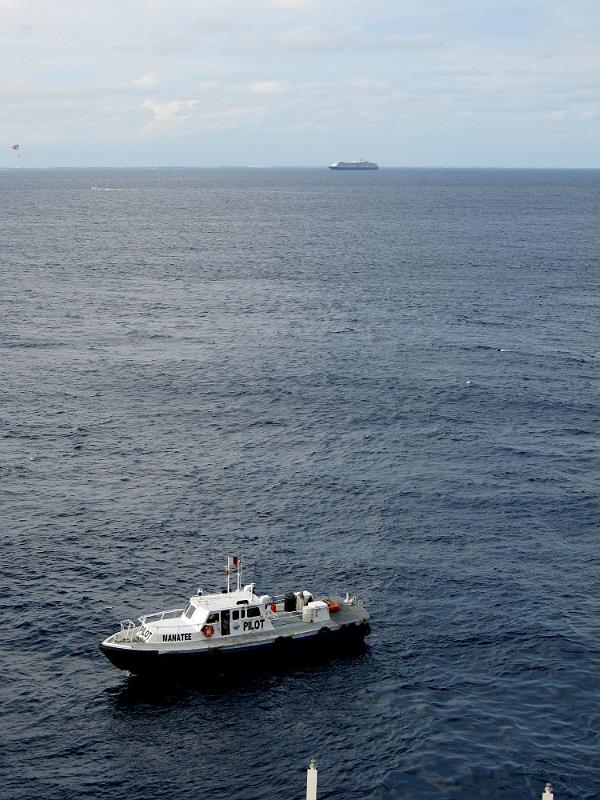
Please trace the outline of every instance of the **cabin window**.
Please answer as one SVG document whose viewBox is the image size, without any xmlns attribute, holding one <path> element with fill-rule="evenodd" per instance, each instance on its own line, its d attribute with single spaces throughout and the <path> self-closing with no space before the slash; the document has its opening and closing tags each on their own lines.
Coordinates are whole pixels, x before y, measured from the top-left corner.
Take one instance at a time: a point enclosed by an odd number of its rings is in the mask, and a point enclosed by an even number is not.
<svg viewBox="0 0 600 800">
<path fill-rule="evenodd" d="M 244 619 L 246 615 L 246 610 L 247 609 L 244 608 L 240 609 L 240 615 L 242 619 Z"/>
<path fill-rule="evenodd" d="M 232 619 L 234 620 L 238 620 L 240 615 L 238 609 L 232 611 Z"/>
<path fill-rule="evenodd" d="M 195 610 L 195 606 L 191 604 L 190 604 L 186 610 L 185 612 L 185 616 L 189 619 L 193 616 Z"/>
<path fill-rule="evenodd" d="M 249 601 L 247 600 L 239 600 L 241 601 L 237 601 L 236 605 L 240 606 L 241 605 L 248 605 Z"/>
<path fill-rule="evenodd" d="M 226 609 L 221 611 L 221 635 L 226 636 L 230 634 L 230 621 L 231 619 L 230 614 L 230 610 Z"/>
<path fill-rule="evenodd" d="M 219 622 L 219 614 L 218 612 L 214 612 L 209 614 L 206 620 L 206 624 L 217 623 Z"/>
<path fill-rule="evenodd" d="M 259 617 L 260 615 L 260 609 L 257 607 L 249 607 L 247 610 L 247 617 L 250 618 L 255 617 Z"/>
</svg>

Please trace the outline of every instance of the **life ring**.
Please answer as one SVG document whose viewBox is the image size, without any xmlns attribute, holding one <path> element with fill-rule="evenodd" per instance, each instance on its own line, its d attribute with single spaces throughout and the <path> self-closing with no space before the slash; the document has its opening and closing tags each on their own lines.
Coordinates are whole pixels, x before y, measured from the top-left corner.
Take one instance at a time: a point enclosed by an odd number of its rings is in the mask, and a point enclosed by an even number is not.
<svg viewBox="0 0 600 800">
<path fill-rule="evenodd" d="M 204 625 L 201 630 L 201 631 L 206 638 L 211 638 L 214 634 L 215 630 L 213 626 L 211 625 Z"/>
<path fill-rule="evenodd" d="M 339 611 L 340 609 L 340 604 L 330 598 L 325 598 L 325 602 L 327 603 L 330 613 L 334 613 Z"/>
</svg>

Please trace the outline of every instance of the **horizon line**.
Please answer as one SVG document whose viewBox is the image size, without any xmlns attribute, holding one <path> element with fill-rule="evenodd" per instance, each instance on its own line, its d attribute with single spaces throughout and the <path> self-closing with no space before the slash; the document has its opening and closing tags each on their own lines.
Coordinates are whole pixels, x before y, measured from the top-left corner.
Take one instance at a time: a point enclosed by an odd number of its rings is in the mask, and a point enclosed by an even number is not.
<svg viewBox="0 0 600 800">
<path fill-rule="evenodd" d="M 292 164 L 258 165 L 240 164 L 194 165 L 153 164 L 149 165 L 62 165 L 58 164 L 41 166 L 20 164 L 16 165 L 0 165 L 0 171 L 9 171 L 57 169 L 87 169 L 140 170 L 149 169 L 153 170 L 198 169 L 236 169 L 259 170 L 296 169 L 329 170 L 329 165 L 317 164 L 304 165 Z M 600 170 L 600 166 L 586 165 L 582 166 L 530 165 L 524 166 L 504 165 L 392 165 L 379 165 L 379 170 L 526 170 Z M 355 170 L 359 173 L 367 172 L 371 174 L 378 170 Z M 353 173 L 352 170 L 341 171 Z"/>
</svg>

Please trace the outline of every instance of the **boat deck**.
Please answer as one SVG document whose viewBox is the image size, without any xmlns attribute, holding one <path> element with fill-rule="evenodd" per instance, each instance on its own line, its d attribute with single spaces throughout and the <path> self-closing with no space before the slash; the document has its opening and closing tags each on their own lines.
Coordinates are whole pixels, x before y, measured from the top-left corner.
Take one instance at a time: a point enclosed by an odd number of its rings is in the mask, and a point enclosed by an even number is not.
<svg viewBox="0 0 600 800">
<path fill-rule="evenodd" d="M 106 644 L 122 645 L 135 650 L 146 651 L 154 650 L 165 651 L 177 650 L 181 652 L 195 650 L 210 651 L 220 649 L 231 649 L 252 644 L 260 645 L 279 638 L 310 636 L 321 629 L 328 628 L 333 632 L 345 627 L 366 622 L 369 616 L 361 605 L 352 605 L 344 603 L 341 598 L 333 598 L 340 606 L 338 611 L 331 613 L 329 620 L 320 622 L 303 622 L 301 612 L 267 611 L 267 618 L 274 628 L 248 632 L 225 637 L 215 637 L 211 640 L 201 641 L 195 640 L 183 642 L 148 642 L 136 640 L 136 635 L 142 626 L 130 623 L 130 627 L 122 629 L 105 640 Z"/>
</svg>

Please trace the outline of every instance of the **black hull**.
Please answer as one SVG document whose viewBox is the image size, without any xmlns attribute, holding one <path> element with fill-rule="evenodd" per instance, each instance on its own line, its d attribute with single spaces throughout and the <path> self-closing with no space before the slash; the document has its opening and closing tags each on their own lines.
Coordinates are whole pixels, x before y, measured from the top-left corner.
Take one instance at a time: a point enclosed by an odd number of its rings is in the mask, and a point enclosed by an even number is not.
<svg viewBox="0 0 600 800">
<path fill-rule="evenodd" d="M 254 668 L 260 669 L 293 663 L 316 656 L 331 656 L 344 653 L 363 644 L 365 638 L 370 632 L 370 625 L 366 622 L 347 625 L 335 630 L 323 629 L 314 635 L 302 638 L 282 637 L 269 642 L 237 648 L 213 647 L 209 650 L 188 652 L 182 651 L 161 652 L 154 650 L 129 650 L 100 644 L 100 650 L 115 666 L 136 675 L 147 676 L 166 673 L 197 678 L 212 678 Z"/>
</svg>

